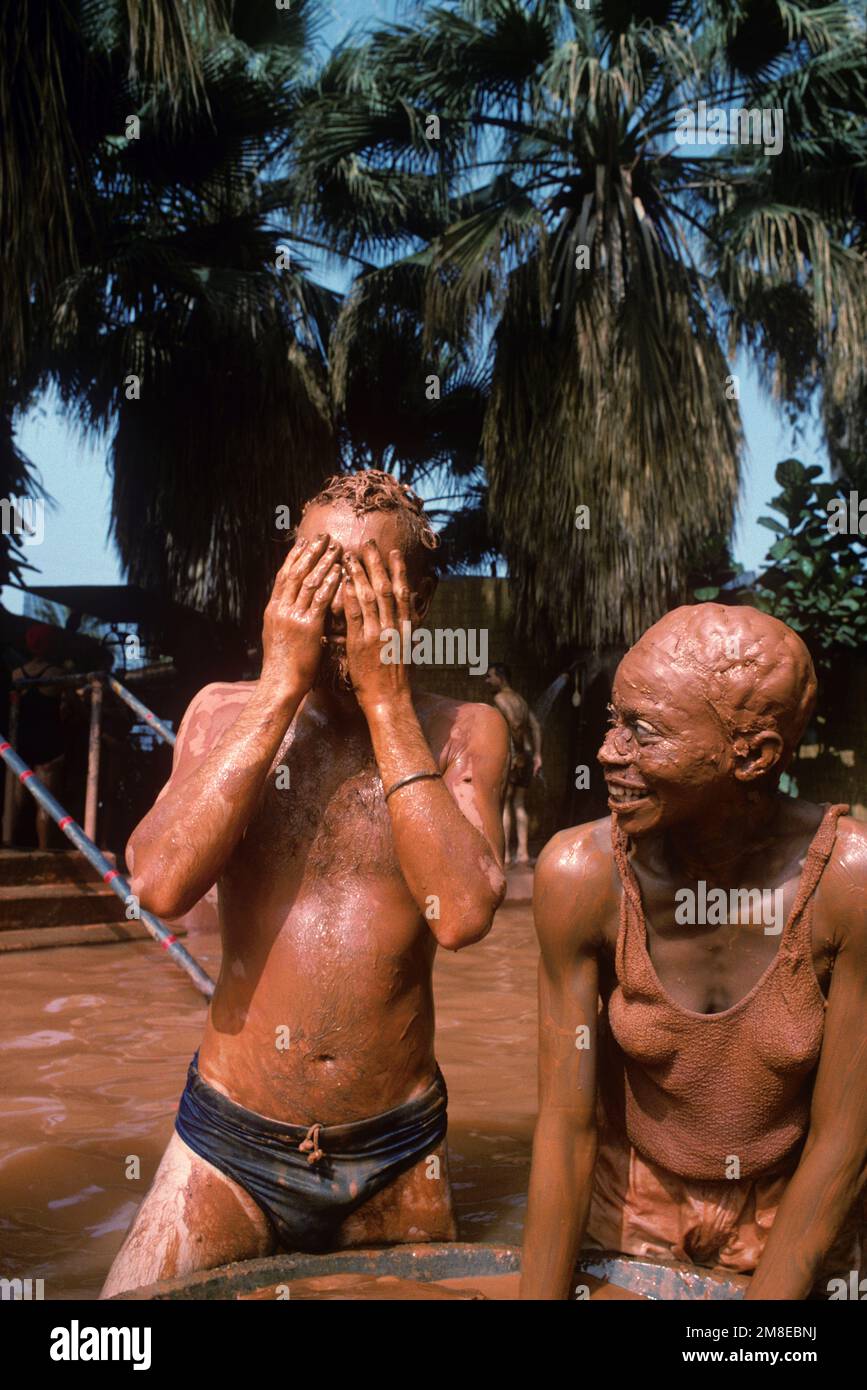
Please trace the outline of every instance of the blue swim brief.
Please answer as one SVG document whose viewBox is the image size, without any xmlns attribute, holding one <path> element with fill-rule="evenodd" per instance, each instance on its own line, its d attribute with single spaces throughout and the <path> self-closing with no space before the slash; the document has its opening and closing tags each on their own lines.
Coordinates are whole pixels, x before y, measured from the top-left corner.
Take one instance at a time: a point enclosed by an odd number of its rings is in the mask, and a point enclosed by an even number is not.
<svg viewBox="0 0 867 1390">
<path fill-rule="evenodd" d="M 405 1171 L 432 1152 L 445 1137 L 447 1126 L 447 1090 L 440 1070 L 428 1090 L 400 1106 L 361 1121 L 331 1126 L 312 1125 L 307 1127 L 279 1122 L 240 1106 L 208 1084 L 198 1072 L 198 1051 L 192 1060 L 176 1117 L 176 1130 L 188 1147 L 246 1190 L 270 1220 L 284 1249 L 320 1252 L 334 1247 L 338 1229 L 343 1220 Z"/>
</svg>

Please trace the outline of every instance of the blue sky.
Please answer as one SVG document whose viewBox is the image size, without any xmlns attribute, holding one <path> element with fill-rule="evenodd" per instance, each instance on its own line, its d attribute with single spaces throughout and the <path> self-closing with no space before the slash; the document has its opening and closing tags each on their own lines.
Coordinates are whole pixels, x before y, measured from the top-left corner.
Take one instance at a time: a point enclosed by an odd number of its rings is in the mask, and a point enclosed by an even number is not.
<svg viewBox="0 0 867 1390">
<path fill-rule="evenodd" d="M 25 417 L 18 434 L 19 446 L 37 467 L 45 486 L 58 505 L 45 514 L 45 543 L 27 548 L 27 558 L 37 569 L 28 579 L 33 584 L 121 583 L 123 578 L 109 534 L 110 482 L 106 466 L 107 442 L 84 441 L 74 426 L 63 419 L 54 402 L 45 398 Z M 793 454 L 808 464 L 819 464 L 827 473 L 827 456 L 815 421 L 804 422 L 803 437 L 796 442 L 778 411 L 761 391 L 755 373 L 743 356 L 734 365 L 740 378 L 741 406 L 747 445 L 734 548 L 736 558 L 749 569 L 758 567 L 774 537 L 756 523 L 776 489 L 772 471 L 778 461 Z M 320 53 L 341 39 L 352 26 L 380 22 L 396 12 L 405 19 L 414 7 L 409 0 L 332 0 L 320 7 L 325 13 L 320 32 Z M 21 612 L 23 595 L 8 587 L 0 595 L 6 608 Z M 321 277 L 333 284 L 334 276 L 325 272 Z"/>
</svg>

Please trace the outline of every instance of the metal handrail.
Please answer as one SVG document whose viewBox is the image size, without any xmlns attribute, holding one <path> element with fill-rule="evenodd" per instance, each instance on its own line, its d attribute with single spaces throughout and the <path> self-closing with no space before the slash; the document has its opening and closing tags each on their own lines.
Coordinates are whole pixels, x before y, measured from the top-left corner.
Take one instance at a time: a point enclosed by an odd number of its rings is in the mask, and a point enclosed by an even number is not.
<svg viewBox="0 0 867 1390">
<path fill-rule="evenodd" d="M 72 843 L 84 856 L 118 897 L 127 905 L 132 894 L 128 880 L 114 867 L 93 841 L 13 749 L 9 741 L 0 732 L 0 754 L 10 772 L 24 785 Z M 177 938 L 161 920 L 148 910 L 139 907 L 136 916 L 143 923 L 150 934 L 189 976 L 198 990 L 208 999 L 213 996 L 215 985 L 209 976 L 179 942 Z"/>
<path fill-rule="evenodd" d="M 12 680 L 13 690 L 42 686 L 80 686 L 104 681 L 113 692 L 159 734 L 162 739 L 171 746 L 174 746 L 176 736 L 168 726 L 136 696 L 117 680 L 111 673 L 99 671 L 85 673 L 67 673 L 61 676 L 43 677 L 20 677 Z"/>
<path fill-rule="evenodd" d="M 91 689 L 90 724 L 84 831 L 95 840 L 97 827 L 99 763 L 100 759 L 103 683 L 105 684 L 170 746 L 174 747 L 175 735 L 166 724 L 112 675 L 102 670 L 85 673 L 66 673 L 55 676 L 18 677 L 12 680 L 9 740 L 14 749 L 17 739 L 19 691 L 46 685 L 64 687 L 89 685 Z M 7 845 L 11 842 L 13 811 L 12 779 L 7 776 L 3 805 L 2 842 Z"/>
<path fill-rule="evenodd" d="M 101 672 L 91 672 L 87 673 L 68 673 L 58 676 L 21 677 L 13 678 L 11 684 L 14 689 L 34 686 L 69 685 L 81 685 L 89 683 L 93 678 L 101 678 L 107 673 Z"/>
<path fill-rule="evenodd" d="M 103 678 L 107 683 L 110 689 L 149 725 L 165 742 L 174 747 L 176 740 L 176 735 L 140 700 L 112 675 L 106 674 Z"/>
</svg>

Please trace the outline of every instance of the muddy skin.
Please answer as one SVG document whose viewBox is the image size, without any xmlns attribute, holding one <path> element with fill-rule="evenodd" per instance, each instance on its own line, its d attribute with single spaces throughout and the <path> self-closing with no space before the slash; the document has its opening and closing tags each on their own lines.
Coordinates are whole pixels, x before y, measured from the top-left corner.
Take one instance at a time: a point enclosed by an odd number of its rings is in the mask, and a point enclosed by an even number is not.
<svg viewBox="0 0 867 1390">
<path fill-rule="evenodd" d="M 193 700 L 179 732 L 172 778 L 129 842 L 132 888 L 144 905 L 170 918 L 183 912 L 218 880 L 224 960 L 199 1053 L 201 1077 L 245 1108 L 292 1124 L 341 1124 L 386 1111 L 422 1093 L 435 1078 L 432 966 L 438 944 L 455 951 L 485 936 L 503 894 L 501 805 L 508 761 L 507 727 L 496 710 L 412 692 L 406 666 L 381 663 L 381 628 L 422 620 L 434 586 L 424 580 L 411 589 L 404 557 L 406 535 L 395 511 L 357 512 L 344 503 L 308 507 L 265 614 L 263 676 L 255 683 L 209 686 Z M 275 1244 L 269 1222 L 242 1189 L 188 1149 L 176 1133 L 103 1290 L 103 1296 L 161 1278 L 265 1253 Z M 455 1232 L 444 1144 L 437 1181 L 424 1159 L 346 1219 L 340 1244 L 450 1239 Z M 383 790 L 413 772 L 431 769 L 442 777 L 413 783 L 385 800 Z"/>
<path fill-rule="evenodd" d="M 613 686 L 611 727 L 598 756 L 609 787 L 612 817 L 564 831 L 546 846 L 536 871 L 534 912 L 540 944 L 540 1108 L 534 1144 L 522 1285 L 524 1298 L 567 1298 L 577 1252 L 602 1212 L 618 1227 L 616 1169 L 621 1165 L 620 1247 L 674 1254 L 688 1227 L 688 1208 L 698 1195 L 729 1231 L 697 1256 L 753 1275 L 746 1298 L 804 1299 L 838 1247 L 856 1259 L 867 1134 L 867 1090 L 863 1083 L 867 990 L 867 831 L 843 814 L 814 891 L 801 943 L 749 921 L 689 926 L 676 922 L 677 893 L 704 880 L 709 888 L 781 890 L 783 919 L 798 918 L 812 871 L 804 859 L 823 819 L 823 808 L 778 794 L 777 780 L 803 733 L 816 693 L 809 656 L 796 633 L 754 609 L 705 604 L 675 610 L 649 630 L 622 660 Z M 662 1076 L 654 1022 L 678 1018 L 678 1046 L 666 1084 L 690 1058 L 703 1020 L 723 1043 L 689 1094 L 674 1097 L 706 1117 L 692 1131 L 692 1152 L 675 1123 L 653 1129 L 665 1152 L 650 1156 L 637 1148 L 634 1134 L 609 1133 L 624 1096 L 606 1092 L 610 1005 L 620 998 L 619 1037 L 624 1038 L 621 963 L 628 973 L 641 960 L 648 998 L 634 997 L 625 1013 L 638 1021 L 628 1039 L 634 1081 Z M 688 1178 L 696 1163 L 718 1168 L 729 1155 L 772 1155 L 789 1146 L 788 1158 L 771 1172 L 698 1186 Z M 775 1094 L 780 1104 L 764 1133 L 747 1133 L 752 1102 L 736 1099 L 744 1076 Z M 782 1003 L 778 983 L 787 970 L 801 992 L 793 1015 Z M 747 1014 L 758 1020 L 750 1046 L 738 1030 Z M 598 1130 L 597 1100 L 600 1090 L 608 1117 L 604 1134 Z M 591 1206 L 596 1155 L 603 1188 Z M 646 941 L 634 944 L 639 914 L 645 919 Z M 776 961 L 782 939 L 794 955 Z M 731 1139 L 717 1154 L 721 1131 Z"/>
</svg>

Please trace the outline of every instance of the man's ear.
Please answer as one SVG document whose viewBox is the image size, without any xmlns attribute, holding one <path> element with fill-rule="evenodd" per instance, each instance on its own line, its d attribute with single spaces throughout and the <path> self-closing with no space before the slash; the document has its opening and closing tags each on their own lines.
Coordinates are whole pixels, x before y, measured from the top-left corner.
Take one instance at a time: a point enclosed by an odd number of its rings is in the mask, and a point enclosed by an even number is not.
<svg viewBox="0 0 867 1390">
<path fill-rule="evenodd" d="M 411 601 L 413 620 L 419 622 L 423 620 L 429 609 L 437 588 L 438 580 L 436 575 L 428 575 L 419 581 L 412 590 Z"/>
<path fill-rule="evenodd" d="M 765 730 L 748 739 L 742 738 L 735 741 L 734 748 L 737 759 L 733 774 L 740 780 L 750 781 L 768 774 L 781 761 L 784 751 L 784 742 L 779 733 L 773 730 Z"/>
</svg>

